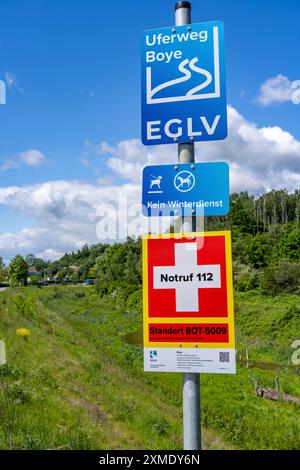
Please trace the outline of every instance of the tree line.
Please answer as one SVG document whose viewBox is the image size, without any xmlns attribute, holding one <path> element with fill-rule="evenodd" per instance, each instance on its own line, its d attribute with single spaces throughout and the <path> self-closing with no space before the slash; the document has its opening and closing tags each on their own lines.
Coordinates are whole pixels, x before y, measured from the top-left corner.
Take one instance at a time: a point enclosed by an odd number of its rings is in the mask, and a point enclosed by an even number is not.
<svg viewBox="0 0 300 470">
<path fill-rule="evenodd" d="M 300 293 L 300 229 L 299 225 L 300 209 L 300 190 L 290 194 L 284 190 L 272 191 L 256 198 L 245 192 L 231 194 L 230 214 L 225 217 L 209 217 L 205 219 L 205 230 L 232 230 L 235 289 L 240 290 L 258 289 L 267 294 L 286 292 Z M 0 257 L 0 280 L 8 276 L 13 284 L 26 283 L 28 279 L 39 280 L 49 278 L 81 282 L 89 278 L 96 280 L 96 287 L 101 294 L 108 294 L 119 288 L 132 293 L 142 283 L 141 265 L 141 240 L 129 238 L 125 243 L 86 245 L 76 252 L 67 253 L 60 259 L 52 262 L 30 256 L 23 258 L 18 254 L 6 268 Z M 176 224 L 171 230 L 176 231 Z M 32 271 L 29 278 L 28 271 Z"/>
</svg>

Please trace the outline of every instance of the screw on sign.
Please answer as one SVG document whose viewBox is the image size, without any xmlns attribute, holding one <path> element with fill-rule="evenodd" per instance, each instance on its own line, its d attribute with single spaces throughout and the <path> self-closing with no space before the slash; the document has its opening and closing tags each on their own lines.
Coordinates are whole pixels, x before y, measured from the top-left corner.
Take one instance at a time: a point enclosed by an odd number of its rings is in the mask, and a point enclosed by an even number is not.
<svg viewBox="0 0 300 470">
<path fill-rule="evenodd" d="M 177 235 L 146 236 L 143 241 L 144 313 L 144 326 L 145 370 L 150 371 L 172 372 L 177 371 L 220 373 L 235 373 L 235 349 L 231 263 L 231 247 L 230 232 L 209 232 Z M 156 349 L 157 354 L 154 359 L 148 353 Z"/>
</svg>

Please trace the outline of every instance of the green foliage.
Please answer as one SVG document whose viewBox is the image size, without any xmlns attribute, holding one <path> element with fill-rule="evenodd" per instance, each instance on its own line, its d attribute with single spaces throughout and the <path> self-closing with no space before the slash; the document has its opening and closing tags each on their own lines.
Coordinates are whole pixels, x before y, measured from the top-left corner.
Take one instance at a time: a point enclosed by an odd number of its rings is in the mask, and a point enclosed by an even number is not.
<svg viewBox="0 0 300 470">
<path fill-rule="evenodd" d="M 141 284 L 142 280 L 141 263 L 141 240 L 135 241 L 129 237 L 126 244 L 127 249 L 126 258 L 125 270 L 124 275 L 128 285 L 133 285 L 137 286 Z"/>
<path fill-rule="evenodd" d="M 96 277 L 96 273 L 97 269 L 96 265 L 92 266 L 89 270 L 88 274 L 88 278 L 93 279 Z"/>
<path fill-rule="evenodd" d="M 247 208 L 245 204 L 249 202 L 249 197 L 247 193 L 242 193 L 239 195 L 233 195 L 231 199 L 231 208 L 229 218 L 231 226 L 237 234 L 240 233 L 249 233 L 253 234 L 255 225 L 252 215 Z"/>
<path fill-rule="evenodd" d="M 290 194 L 285 191 L 272 191 L 257 198 L 249 196 L 247 192 L 231 194 L 231 208 L 228 217 L 207 217 L 205 230 L 232 230 L 233 256 L 235 267 L 234 277 L 236 288 L 240 291 L 246 291 L 261 288 L 265 294 L 272 295 L 276 292 L 298 292 L 298 272 L 297 263 L 300 259 L 300 231 L 299 227 L 300 207 L 300 191 Z M 41 260 L 34 259 L 35 266 L 51 277 L 56 276 L 62 283 L 65 278 L 75 283 L 89 279 L 96 279 L 96 289 L 101 295 L 117 293 L 119 305 L 134 292 L 139 290 L 142 281 L 141 266 L 141 240 L 135 241 L 129 238 L 125 243 L 117 243 L 113 245 L 101 244 L 90 246 L 85 245 L 82 249 L 65 255 L 59 260 L 43 265 Z M 287 261 L 296 265 L 281 264 Z M 179 224 L 175 221 L 175 231 Z M 297 278 L 291 279 L 294 274 Z"/>
<path fill-rule="evenodd" d="M 291 280 L 290 276 L 292 272 L 297 276 L 297 263 L 300 259 L 300 231 L 299 227 L 300 213 L 300 191 L 290 194 L 285 191 L 272 191 L 256 198 L 246 192 L 231 194 L 231 208 L 228 217 L 207 217 L 205 221 L 205 230 L 232 230 L 233 258 L 236 266 L 235 273 L 235 284 L 238 290 L 242 291 L 253 290 L 260 286 L 265 294 L 272 294 L 276 292 L 297 292 L 298 279 Z M 122 298 L 130 295 L 141 287 L 141 240 L 128 239 L 125 243 L 107 244 L 86 245 L 76 252 L 67 253 L 59 260 L 52 262 L 29 256 L 31 263 L 41 278 L 54 277 L 62 283 L 66 280 L 75 284 L 90 279 L 96 279 L 96 289 L 101 295 L 112 294 L 117 290 L 119 302 L 123 302 Z M 282 275 L 282 261 L 289 261 L 296 266 L 285 265 L 287 270 L 286 275 Z M 178 230 L 178 220 L 170 230 Z M 1 259 L 0 261 L 0 281 L 1 279 Z M 5 279 L 5 272 L 2 272 L 2 278 Z"/>
<path fill-rule="evenodd" d="M 164 435 L 169 427 L 169 426 L 168 422 L 165 419 L 161 418 L 157 418 L 153 424 L 153 428 L 156 433 L 160 435 Z"/>
<path fill-rule="evenodd" d="M 37 285 L 39 282 L 40 281 L 42 280 L 42 277 L 37 275 L 32 275 L 34 276 L 30 276 L 29 281 L 30 284 L 33 285 Z"/>
<path fill-rule="evenodd" d="M 258 268 L 262 268 L 268 266 L 271 258 L 272 248 L 272 242 L 271 238 L 268 234 L 262 233 L 258 233 L 248 241 L 247 252 L 246 256 L 250 265 L 257 269 Z"/>
<path fill-rule="evenodd" d="M 102 294 L 110 293 L 119 288 L 124 288 L 128 294 L 135 291 L 136 287 L 141 284 L 141 240 L 135 241 L 129 238 L 126 243 L 119 243 L 109 246 L 102 255 L 97 258 L 97 269 L 96 274 L 97 278 L 96 289 Z"/>
<path fill-rule="evenodd" d="M 292 261 L 296 261 L 300 260 L 300 230 L 298 229 L 294 229 L 283 238 L 281 242 L 281 256 L 287 259 Z"/>
<path fill-rule="evenodd" d="M 278 265 L 272 266 L 266 268 L 261 275 L 261 280 L 260 284 L 262 289 L 264 293 L 271 294 L 276 294 L 285 292 L 299 294 L 300 292 L 300 263 L 293 263 L 286 261 L 280 261 Z"/>
<path fill-rule="evenodd" d="M 68 273 L 66 269 L 61 269 L 61 270 L 57 272 L 56 276 L 58 280 L 64 280 L 68 277 Z"/>
<path fill-rule="evenodd" d="M 237 262 L 233 264 L 233 276 L 235 288 L 239 291 L 247 291 L 255 289 L 259 286 L 259 275 L 258 271 L 248 266 Z"/>
<path fill-rule="evenodd" d="M 78 271 L 77 273 L 76 271 L 72 273 L 70 277 L 70 280 L 74 283 L 80 282 L 79 281 L 79 276 Z"/>
<path fill-rule="evenodd" d="M 155 449 L 162 448 L 178 449 L 181 445 L 181 386 L 179 374 L 144 374 L 142 370 L 142 336 L 141 241 L 129 239 L 124 243 L 109 245 L 99 244 L 67 254 L 53 263 L 34 260 L 36 270 L 48 276 L 71 277 L 73 283 L 96 276 L 96 288 L 55 286 L 42 289 L 28 288 L 9 289 L 0 294 L 0 338 L 7 338 L 10 363 L 0 368 L 0 448 L 126 448 L 130 447 Z M 300 447 L 300 432 L 296 406 L 281 402 L 270 402 L 254 396 L 254 380 L 265 386 L 273 387 L 275 377 L 279 376 L 282 392 L 300 396 L 299 371 L 291 362 L 291 344 L 298 337 L 300 329 L 300 303 L 299 296 L 300 290 L 300 192 L 273 191 L 257 198 L 242 193 L 231 195 L 231 211 L 228 217 L 206 218 L 206 230 L 232 230 L 233 241 L 236 324 L 239 357 L 243 358 L 247 348 L 251 366 L 249 370 L 239 363 L 237 377 L 202 375 L 203 424 L 239 449 L 295 449 Z M 15 332 L 18 327 L 29 327 L 32 333 L 30 342 L 18 341 Z M 227 446 L 221 441 L 219 447 Z"/>
<path fill-rule="evenodd" d="M 36 310 L 36 306 L 34 298 L 30 292 L 27 292 L 23 294 L 18 294 L 13 298 L 13 302 L 17 313 L 23 318 L 30 319 L 32 318 L 34 313 Z"/>
<path fill-rule="evenodd" d="M 7 275 L 6 271 L 0 268 L 0 282 L 7 281 Z"/>
<path fill-rule="evenodd" d="M 0 449 L 6 449 L 151 449 L 182 449 L 181 374 L 144 374 L 141 342 L 142 332 L 142 316 L 139 312 L 141 296 L 141 286 L 132 291 L 119 287 L 113 301 L 111 293 L 101 298 L 93 288 L 79 286 L 50 286 L 44 289 L 18 288 L 17 295 L 27 299 L 30 294 L 35 307 L 29 318 L 24 318 L 22 309 L 16 309 L 14 290 L 8 289 L 0 295 L 5 301 L 0 302 L 0 337 L 6 341 L 9 363 L 0 368 Z M 235 293 L 238 358 L 247 347 L 250 358 L 250 370 L 239 361 L 237 376 L 209 375 L 203 374 L 201 382 L 202 416 L 204 447 L 223 449 L 233 446 L 239 449 L 298 449 L 300 432 L 297 405 L 281 402 L 272 402 L 255 397 L 253 381 L 258 380 L 260 385 L 273 387 L 275 377 L 279 376 L 280 391 L 300 397 L 299 369 L 291 364 L 292 344 L 300 330 L 300 300 L 298 296 L 287 295 L 266 297 L 253 291 Z M 14 332 L 20 326 L 30 326 L 32 333 L 30 342 L 19 341 Z M 255 273 L 255 269 L 239 264 L 236 272 Z"/>
<path fill-rule="evenodd" d="M 25 390 L 24 389 L 18 382 L 14 382 L 14 383 L 8 385 L 6 391 L 8 400 L 12 400 L 16 405 L 28 403 L 30 403 L 31 399 L 31 396 L 29 392 Z"/>
<path fill-rule="evenodd" d="M 22 256 L 18 255 L 16 255 L 11 261 L 10 263 L 8 272 L 9 272 L 10 281 L 13 285 L 17 285 L 21 284 L 26 285 L 27 281 L 28 267 L 28 265 Z"/>
<path fill-rule="evenodd" d="M 59 271 L 66 269 L 68 270 L 67 274 L 70 276 L 74 271 L 75 267 L 80 281 L 92 277 L 90 271 L 95 265 L 96 260 L 110 245 L 99 244 L 90 246 L 85 245 L 82 249 L 77 251 L 78 252 L 67 253 L 60 259 L 51 263 L 48 263 L 45 270 L 45 274 L 50 277 L 56 276 Z"/>
<path fill-rule="evenodd" d="M 0 282 L 6 280 L 6 277 L 5 264 L 2 257 L 0 255 Z"/>
<path fill-rule="evenodd" d="M 262 294 L 251 291 L 243 293 L 239 292 L 235 292 L 235 300 L 236 320 L 238 328 L 238 338 L 240 342 L 245 339 L 249 349 L 256 352 L 250 353 L 253 359 L 255 355 L 261 359 L 274 363 L 286 362 L 291 364 L 291 356 L 292 352 L 291 345 L 294 340 L 299 338 L 300 326 L 300 317 L 299 313 L 300 305 L 300 300 L 299 296 L 287 294 L 269 296 L 267 297 Z M 250 342 L 245 338 L 251 338 Z"/>
<path fill-rule="evenodd" d="M 277 331 L 282 331 L 282 329 L 291 327 L 290 328 L 290 329 L 299 324 L 300 312 L 300 308 L 298 307 L 294 304 L 275 319 L 272 323 L 273 328 Z"/>
</svg>

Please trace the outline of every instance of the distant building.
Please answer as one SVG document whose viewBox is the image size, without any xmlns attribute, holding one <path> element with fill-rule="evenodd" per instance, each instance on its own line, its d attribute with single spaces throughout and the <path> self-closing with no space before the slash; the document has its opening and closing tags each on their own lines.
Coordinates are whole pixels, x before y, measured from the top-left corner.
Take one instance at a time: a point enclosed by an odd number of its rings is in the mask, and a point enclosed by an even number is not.
<svg viewBox="0 0 300 470">
<path fill-rule="evenodd" d="M 34 266 L 30 266 L 28 269 L 28 275 L 37 275 L 37 272 L 35 267 Z"/>
</svg>

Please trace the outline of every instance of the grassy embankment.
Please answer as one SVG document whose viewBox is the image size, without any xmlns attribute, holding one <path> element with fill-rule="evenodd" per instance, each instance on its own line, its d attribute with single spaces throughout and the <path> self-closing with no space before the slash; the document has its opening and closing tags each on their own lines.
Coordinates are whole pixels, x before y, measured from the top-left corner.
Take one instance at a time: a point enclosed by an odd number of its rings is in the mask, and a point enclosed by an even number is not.
<svg viewBox="0 0 300 470">
<path fill-rule="evenodd" d="M 181 374 L 146 374 L 142 372 L 142 349 L 139 343 L 142 316 L 133 308 L 121 308 L 122 302 L 118 304 L 101 300 L 91 287 L 49 287 L 45 288 L 10 289 L 0 293 L 0 338 L 6 342 L 8 364 L 1 367 L 0 382 L 0 448 L 93 449 L 181 449 Z M 239 364 L 237 376 L 203 375 L 201 379 L 202 413 L 204 428 L 204 444 L 206 448 L 258 448 L 277 449 L 300 448 L 300 407 L 290 403 L 273 402 L 254 397 L 254 380 L 265 386 L 274 386 L 274 377 L 279 376 L 281 391 L 300 396 L 300 384 L 299 367 L 291 367 L 292 341 L 300 338 L 300 298 L 292 295 L 273 298 L 261 297 L 258 293 L 236 295 L 238 351 L 244 359 L 244 349 L 249 349 L 251 362 L 276 363 L 276 367 L 264 364 L 248 369 L 243 364 Z M 27 339 L 16 335 L 16 328 L 27 327 L 31 334 Z"/>
</svg>

